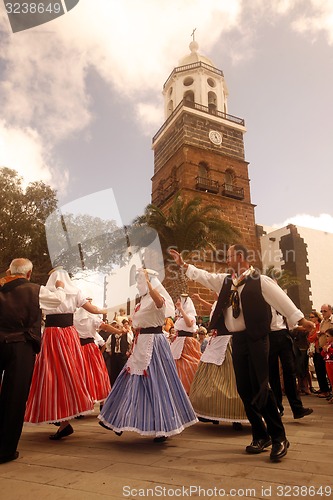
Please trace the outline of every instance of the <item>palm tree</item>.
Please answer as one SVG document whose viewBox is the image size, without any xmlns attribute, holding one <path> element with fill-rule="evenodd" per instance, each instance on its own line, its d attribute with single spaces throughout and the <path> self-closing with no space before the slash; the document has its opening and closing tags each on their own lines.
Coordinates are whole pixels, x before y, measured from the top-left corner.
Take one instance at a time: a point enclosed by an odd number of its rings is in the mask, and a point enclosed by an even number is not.
<svg viewBox="0 0 333 500">
<path fill-rule="evenodd" d="M 169 247 L 175 248 L 182 253 L 184 259 L 193 257 L 195 253 L 210 249 L 214 252 L 225 247 L 224 246 L 239 239 L 239 232 L 228 222 L 223 219 L 223 212 L 220 206 L 212 204 L 208 205 L 204 205 L 200 197 L 196 197 L 189 200 L 185 199 L 179 191 L 175 196 L 171 205 L 167 211 L 163 211 L 157 206 L 153 204 L 149 204 L 145 209 L 144 215 L 137 217 L 133 222 L 134 227 L 146 225 L 156 230 L 159 236 L 165 264 L 171 261 L 168 252 Z M 176 285 L 175 281 L 180 281 L 180 287 L 182 292 L 187 291 L 187 285 L 184 277 L 181 272 L 178 280 L 173 280 L 173 284 L 171 288 L 175 289 Z M 173 293 L 171 289 L 171 295 L 177 295 L 178 292 Z M 165 265 L 167 271 L 169 266 Z"/>
<path fill-rule="evenodd" d="M 286 291 L 293 286 L 296 286 L 300 284 L 300 280 L 289 271 L 287 270 L 281 270 L 274 267 L 274 265 L 270 265 L 269 267 L 265 269 L 264 274 L 270 277 L 275 280 L 282 289 Z"/>
</svg>

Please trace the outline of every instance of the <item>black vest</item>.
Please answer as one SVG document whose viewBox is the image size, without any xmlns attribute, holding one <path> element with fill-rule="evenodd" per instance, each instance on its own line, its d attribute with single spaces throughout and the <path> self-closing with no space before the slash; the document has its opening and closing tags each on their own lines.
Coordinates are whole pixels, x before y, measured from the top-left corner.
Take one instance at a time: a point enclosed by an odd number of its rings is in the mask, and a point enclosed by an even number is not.
<svg viewBox="0 0 333 500">
<path fill-rule="evenodd" d="M 127 333 L 125 333 L 121 335 L 120 340 L 120 353 L 125 355 L 129 348 L 129 344 L 127 340 Z M 112 354 L 115 353 L 116 340 L 116 336 L 117 335 L 113 334 L 111 336 L 111 352 Z"/>
<path fill-rule="evenodd" d="M 259 273 L 254 273 L 247 277 L 245 283 L 244 287 L 240 296 L 240 306 L 242 310 L 248 335 L 254 340 L 264 337 L 270 332 L 270 328 L 272 317 L 270 305 L 264 299 L 262 294 L 260 277 Z M 220 292 L 218 299 L 209 327 L 211 329 L 216 329 L 219 335 L 229 335 L 233 333 L 226 329 L 223 312 L 228 306 L 232 283 L 232 278 L 229 274 L 225 279 Z"/>
<path fill-rule="evenodd" d="M 31 283 L 25 278 L 18 278 L 3 285 L 0 289 L 0 332 L 6 335 L 7 339 L 6 342 L 11 342 L 11 336 L 14 340 L 14 335 L 18 333 L 24 333 L 24 338 L 33 343 L 35 352 L 39 352 L 41 339 L 41 323 L 42 313 L 39 303 L 39 297 L 40 285 Z"/>
</svg>

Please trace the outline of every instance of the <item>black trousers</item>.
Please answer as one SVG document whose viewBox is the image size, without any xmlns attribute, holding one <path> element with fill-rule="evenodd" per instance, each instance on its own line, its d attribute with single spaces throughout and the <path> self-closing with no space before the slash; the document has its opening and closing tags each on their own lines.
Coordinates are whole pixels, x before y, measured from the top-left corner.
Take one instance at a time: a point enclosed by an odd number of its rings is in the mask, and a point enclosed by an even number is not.
<svg viewBox="0 0 333 500">
<path fill-rule="evenodd" d="M 247 416 L 252 428 L 253 440 L 272 438 L 272 442 L 280 442 L 285 439 L 285 432 L 275 398 L 273 393 L 269 386 L 269 370 L 268 366 L 269 346 L 269 339 L 268 335 L 257 340 L 251 339 L 246 331 L 233 333 L 232 346 L 233 362 L 236 379 L 237 388 L 239 395 L 242 400 Z"/>
<path fill-rule="evenodd" d="M 3 457 L 15 454 L 22 431 L 27 400 L 29 392 L 35 360 L 35 354 L 31 342 L 15 342 L 13 343 L 0 343 L 0 376 L 2 376 L 0 395 L 0 457 Z"/>
<path fill-rule="evenodd" d="M 285 393 L 293 413 L 299 413 L 303 407 L 303 405 L 297 391 L 296 364 L 295 354 L 293 348 L 293 341 L 287 328 L 282 330 L 270 332 L 269 337 L 270 344 L 269 355 L 269 381 L 277 402 L 278 407 L 280 411 L 284 410 L 282 399 L 282 393 L 279 368 L 279 358 L 282 366 Z"/>
<path fill-rule="evenodd" d="M 128 358 L 127 358 L 126 354 L 118 353 L 112 353 L 110 357 L 111 357 L 110 368 L 111 376 L 110 378 L 111 384 L 112 387 L 114 383 L 119 374 L 126 363 Z"/>
<path fill-rule="evenodd" d="M 315 352 L 313 356 L 313 360 L 318 383 L 320 391 L 323 392 L 329 392 L 329 386 L 327 376 L 325 361 L 320 352 Z"/>
</svg>

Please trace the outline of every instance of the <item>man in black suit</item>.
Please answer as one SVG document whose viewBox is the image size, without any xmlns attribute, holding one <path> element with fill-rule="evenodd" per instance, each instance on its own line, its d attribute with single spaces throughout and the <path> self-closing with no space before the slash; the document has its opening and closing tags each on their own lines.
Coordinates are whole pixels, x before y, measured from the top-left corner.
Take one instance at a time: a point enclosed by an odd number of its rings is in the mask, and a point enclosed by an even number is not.
<svg viewBox="0 0 333 500">
<path fill-rule="evenodd" d="M 290 324 L 299 324 L 311 331 L 314 324 L 305 319 L 303 314 L 283 291 L 271 278 L 260 274 L 248 263 L 248 251 L 244 246 L 237 244 L 229 247 L 227 254 L 227 263 L 230 273 L 210 273 L 185 263 L 179 253 L 174 250 L 168 251 L 176 263 L 185 269 L 187 277 L 219 293 L 219 297 L 210 324 L 210 329 L 217 329 L 217 335 L 232 335 L 233 361 L 238 392 L 243 402 L 247 416 L 252 428 L 253 439 L 250 445 L 246 447 L 246 452 L 252 454 L 260 453 L 272 444 L 270 456 L 271 461 L 277 461 L 286 455 L 289 445 L 275 398 L 269 384 L 268 358 L 269 354 L 269 335 L 272 316 L 271 307 L 281 312 L 288 320 Z"/>
<path fill-rule="evenodd" d="M 63 282 L 57 280 L 56 285 L 57 289 L 53 292 L 42 286 L 30 282 L 33 265 L 29 259 L 19 258 L 12 261 L 6 277 L 0 279 L 0 380 L 2 377 L 0 392 L 0 463 L 4 463 L 18 458 L 17 446 L 22 432 L 26 403 L 28 396 L 32 377 L 36 353 L 40 350 L 42 308 L 46 310 L 56 307 L 66 298 Z"/>
</svg>

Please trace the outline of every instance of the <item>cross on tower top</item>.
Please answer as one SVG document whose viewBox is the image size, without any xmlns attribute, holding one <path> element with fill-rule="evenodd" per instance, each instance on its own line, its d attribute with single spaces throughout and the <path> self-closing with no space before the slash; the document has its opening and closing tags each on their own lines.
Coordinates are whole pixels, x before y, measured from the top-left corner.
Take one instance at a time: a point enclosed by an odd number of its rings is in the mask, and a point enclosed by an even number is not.
<svg viewBox="0 0 333 500">
<path fill-rule="evenodd" d="M 195 32 L 197 28 L 194 28 L 191 34 L 192 38 L 193 36 L 193 41 L 195 41 Z"/>
</svg>

